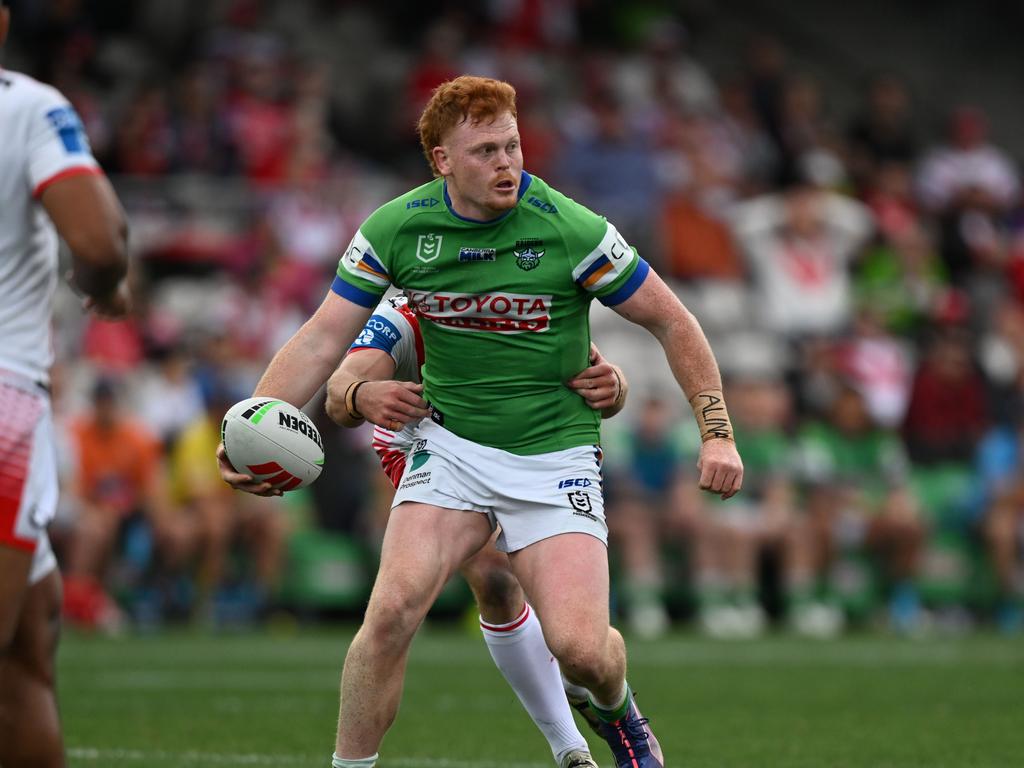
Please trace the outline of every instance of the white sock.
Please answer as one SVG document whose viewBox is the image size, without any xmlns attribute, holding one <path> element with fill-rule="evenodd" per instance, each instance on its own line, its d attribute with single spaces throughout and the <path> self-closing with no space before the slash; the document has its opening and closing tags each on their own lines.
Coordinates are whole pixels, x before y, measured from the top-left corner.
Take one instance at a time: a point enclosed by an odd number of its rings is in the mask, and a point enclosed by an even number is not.
<svg viewBox="0 0 1024 768">
<path fill-rule="evenodd" d="M 356 759 L 348 759 L 339 757 L 335 752 L 332 757 L 332 768 L 374 768 L 379 756 L 377 753 L 369 757 Z"/>
<path fill-rule="evenodd" d="M 480 621 L 485 640 L 494 662 L 514 691 L 531 718 L 546 738 L 557 762 L 567 752 L 574 749 L 589 750 L 587 743 L 577 728 L 564 691 L 559 667 L 546 645 L 540 624 L 530 606 L 526 604 L 521 614 L 514 621 L 501 625 L 488 624 L 481 616 Z"/>
<path fill-rule="evenodd" d="M 568 699 L 573 703 L 584 702 L 588 699 L 590 693 L 588 689 L 582 686 L 577 685 L 568 680 L 564 675 L 561 676 L 564 690 Z"/>
</svg>

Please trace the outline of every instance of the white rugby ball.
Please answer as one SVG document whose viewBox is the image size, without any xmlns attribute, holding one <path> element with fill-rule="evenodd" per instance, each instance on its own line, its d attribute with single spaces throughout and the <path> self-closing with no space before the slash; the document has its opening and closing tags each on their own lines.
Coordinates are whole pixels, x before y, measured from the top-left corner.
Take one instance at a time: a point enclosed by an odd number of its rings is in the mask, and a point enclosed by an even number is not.
<svg viewBox="0 0 1024 768">
<path fill-rule="evenodd" d="M 300 410 L 289 403 L 269 397 L 252 397 L 237 403 L 226 412 L 221 427 L 221 438 L 229 461 L 238 472 L 251 475 L 257 480 L 269 482 L 277 489 L 288 491 L 306 486 L 316 480 L 321 473 L 324 459 L 323 443 L 318 431 L 310 419 Z"/>
</svg>

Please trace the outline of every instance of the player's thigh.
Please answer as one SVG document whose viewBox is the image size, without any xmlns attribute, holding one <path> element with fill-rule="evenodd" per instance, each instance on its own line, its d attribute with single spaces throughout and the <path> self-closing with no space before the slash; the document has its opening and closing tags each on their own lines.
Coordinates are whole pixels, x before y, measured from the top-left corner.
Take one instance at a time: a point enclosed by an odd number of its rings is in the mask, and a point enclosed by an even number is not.
<svg viewBox="0 0 1024 768">
<path fill-rule="evenodd" d="M 33 552 L 0 545 L 0 652 L 4 651 L 13 640 L 25 599 L 28 587 L 29 573 L 33 559 Z"/>
<path fill-rule="evenodd" d="M 609 626 L 609 577 L 607 548 L 600 539 L 584 533 L 565 533 L 541 540 L 511 555 L 512 567 L 543 625 L 545 637 L 553 652 L 560 657 L 560 650 L 571 645 L 604 646 Z"/>
<path fill-rule="evenodd" d="M 378 612 L 416 614 L 425 613 L 447 580 L 465 560 L 480 549 L 490 539 L 491 527 L 486 515 L 470 511 L 450 509 L 417 502 L 404 502 L 392 510 L 383 539 L 380 565 L 367 613 L 368 617 Z"/>
<path fill-rule="evenodd" d="M 55 672 L 54 667 L 58 638 L 62 590 L 60 574 L 53 568 L 49 573 L 26 590 L 18 627 L 11 646 L 11 655 L 33 679 L 48 686 L 53 686 Z"/>
</svg>

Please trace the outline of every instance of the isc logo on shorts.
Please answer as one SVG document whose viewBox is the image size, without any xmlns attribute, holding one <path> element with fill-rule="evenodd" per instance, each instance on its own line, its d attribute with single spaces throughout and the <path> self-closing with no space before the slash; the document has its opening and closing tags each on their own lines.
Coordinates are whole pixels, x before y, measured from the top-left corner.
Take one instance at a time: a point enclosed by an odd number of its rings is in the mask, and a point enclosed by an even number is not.
<svg viewBox="0 0 1024 768">
<path fill-rule="evenodd" d="M 557 487 L 560 489 L 565 488 L 576 487 L 583 488 L 592 486 L 592 481 L 588 478 L 571 478 L 559 482 Z"/>
</svg>

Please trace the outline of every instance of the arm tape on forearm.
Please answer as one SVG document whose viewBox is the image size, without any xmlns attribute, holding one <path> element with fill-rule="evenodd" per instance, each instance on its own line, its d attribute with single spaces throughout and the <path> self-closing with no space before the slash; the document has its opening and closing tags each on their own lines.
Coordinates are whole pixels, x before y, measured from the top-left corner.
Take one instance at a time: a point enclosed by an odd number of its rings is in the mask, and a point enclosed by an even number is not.
<svg viewBox="0 0 1024 768">
<path fill-rule="evenodd" d="M 708 389 L 695 394 L 689 401 L 694 413 L 700 433 L 702 442 L 717 438 L 733 440 L 733 428 L 729 419 L 722 391 L 717 389 Z"/>
</svg>

